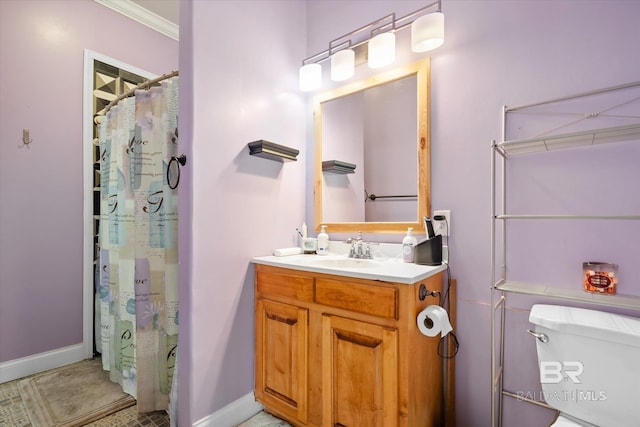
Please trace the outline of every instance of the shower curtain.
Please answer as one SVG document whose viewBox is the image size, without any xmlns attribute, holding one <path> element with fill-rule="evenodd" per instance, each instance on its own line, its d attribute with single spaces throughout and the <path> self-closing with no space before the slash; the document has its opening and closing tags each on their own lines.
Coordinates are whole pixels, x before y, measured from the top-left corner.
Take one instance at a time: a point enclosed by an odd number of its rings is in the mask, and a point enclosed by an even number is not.
<svg viewBox="0 0 640 427">
<path fill-rule="evenodd" d="M 99 232 L 100 258 L 100 274 L 97 292 L 100 308 L 101 348 L 103 368 L 109 371 L 112 381 L 120 383 L 124 391 L 136 398 L 139 413 L 167 409 L 175 364 L 178 336 L 178 253 L 177 188 L 168 185 L 167 169 L 172 157 L 177 156 L 178 77 L 174 77 L 148 90 L 137 90 L 134 96 L 122 100 L 106 114 L 99 126 L 101 201 Z"/>
</svg>

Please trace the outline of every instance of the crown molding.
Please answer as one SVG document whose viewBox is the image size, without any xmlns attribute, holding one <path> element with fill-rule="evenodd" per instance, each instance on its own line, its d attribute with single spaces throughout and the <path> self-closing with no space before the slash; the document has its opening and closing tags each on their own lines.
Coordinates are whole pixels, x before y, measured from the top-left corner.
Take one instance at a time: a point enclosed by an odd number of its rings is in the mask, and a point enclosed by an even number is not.
<svg viewBox="0 0 640 427">
<path fill-rule="evenodd" d="M 177 41 L 179 40 L 179 26 L 129 0 L 93 0 L 96 2 L 132 19 L 169 37 Z"/>
</svg>

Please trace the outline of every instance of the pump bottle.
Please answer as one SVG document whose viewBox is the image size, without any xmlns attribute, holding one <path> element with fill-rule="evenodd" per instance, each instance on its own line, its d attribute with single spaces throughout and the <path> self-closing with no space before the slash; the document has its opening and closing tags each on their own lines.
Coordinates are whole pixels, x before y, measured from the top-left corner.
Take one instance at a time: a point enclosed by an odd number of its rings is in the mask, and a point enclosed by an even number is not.
<svg viewBox="0 0 640 427">
<path fill-rule="evenodd" d="M 319 255 L 327 255 L 328 253 L 329 238 L 327 233 L 326 232 L 326 226 L 322 224 L 321 229 L 321 230 L 317 237 L 317 252 L 315 252 Z"/>
<path fill-rule="evenodd" d="M 402 245 L 402 252 L 403 262 L 408 263 L 413 263 L 415 258 L 415 247 L 417 244 L 417 240 L 413 233 L 413 227 L 408 227 L 407 235 L 403 238 Z"/>
</svg>

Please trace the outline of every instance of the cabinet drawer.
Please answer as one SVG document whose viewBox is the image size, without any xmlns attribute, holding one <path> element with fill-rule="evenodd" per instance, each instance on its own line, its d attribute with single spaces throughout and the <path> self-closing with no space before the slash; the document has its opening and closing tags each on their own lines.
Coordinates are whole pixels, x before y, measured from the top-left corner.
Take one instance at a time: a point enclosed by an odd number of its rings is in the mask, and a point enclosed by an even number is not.
<svg viewBox="0 0 640 427">
<path fill-rule="evenodd" d="M 397 311 L 398 303 L 398 298 L 397 289 L 328 279 L 316 278 L 315 302 L 321 304 L 385 318 L 394 319 L 398 319 Z"/>
<path fill-rule="evenodd" d="M 267 295 L 284 297 L 288 298 L 292 298 L 303 301 L 311 302 L 313 298 L 313 283 L 314 279 L 310 277 L 276 273 L 271 271 L 257 271 L 257 292 Z"/>
</svg>

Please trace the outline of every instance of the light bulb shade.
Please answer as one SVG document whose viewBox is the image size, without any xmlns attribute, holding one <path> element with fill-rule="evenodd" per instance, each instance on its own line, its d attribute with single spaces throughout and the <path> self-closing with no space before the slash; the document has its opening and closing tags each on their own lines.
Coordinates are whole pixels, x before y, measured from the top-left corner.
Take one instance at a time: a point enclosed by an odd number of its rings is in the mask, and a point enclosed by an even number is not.
<svg viewBox="0 0 640 427">
<path fill-rule="evenodd" d="M 342 81 L 350 78 L 354 75 L 355 61 L 355 52 L 351 49 L 344 49 L 334 53 L 331 57 L 331 79 L 335 81 Z"/>
<path fill-rule="evenodd" d="M 321 65 L 316 63 L 303 65 L 299 70 L 299 87 L 301 91 L 312 91 L 320 87 L 322 83 L 322 70 Z"/>
<path fill-rule="evenodd" d="M 368 64 L 370 68 L 381 68 L 394 62 L 395 58 L 395 34 L 390 32 L 379 34 L 368 41 Z"/>
<path fill-rule="evenodd" d="M 441 46 L 444 42 L 444 14 L 440 12 L 435 12 L 423 16 L 415 20 L 411 26 L 411 34 L 412 52 L 425 52 Z"/>
</svg>

